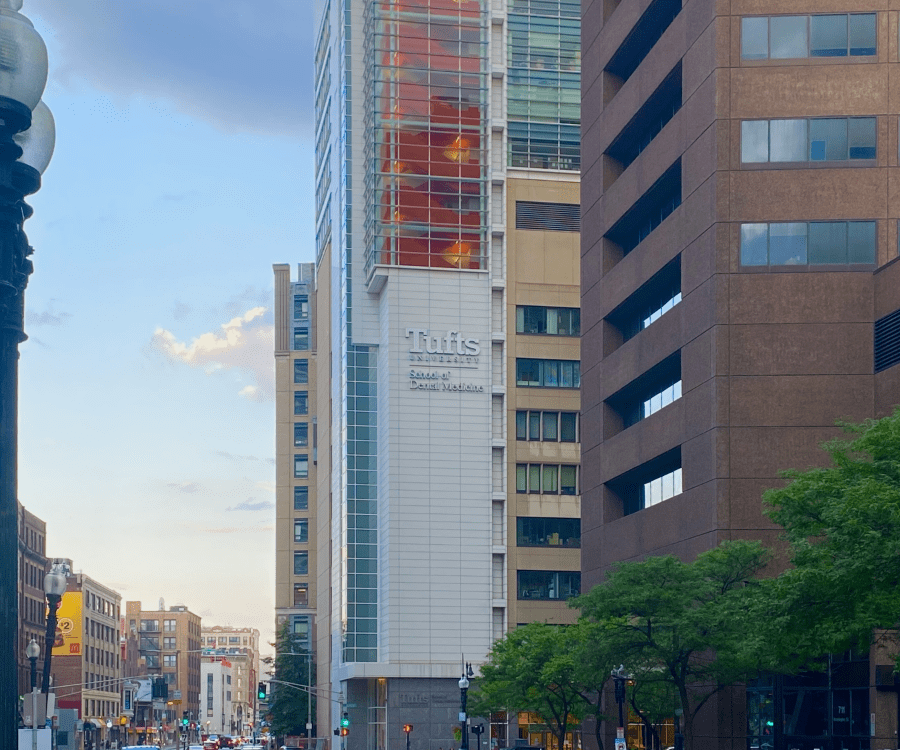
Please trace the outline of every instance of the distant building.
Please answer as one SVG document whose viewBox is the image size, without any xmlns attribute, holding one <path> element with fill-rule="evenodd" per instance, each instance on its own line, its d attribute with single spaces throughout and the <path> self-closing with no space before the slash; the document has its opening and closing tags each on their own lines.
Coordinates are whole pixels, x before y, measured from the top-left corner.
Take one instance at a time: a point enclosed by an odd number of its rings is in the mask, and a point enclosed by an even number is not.
<svg viewBox="0 0 900 750">
<path fill-rule="evenodd" d="M 203 657 L 226 657 L 232 664 L 232 710 L 233 732 L 240 734 L 252 724 L 256 724 L 256 714 L 257 702 L 256 687 L 259 677 L 259 642 L 260 634 L 257 629 L 225 626 L 211 626 L 201 628 L 201 643 L 203 650 Z M 201 693 L 205 687 L 201 682 Z"/>
<path fill-rule="evenodd" d="M 166 709 L 165 723 L 172 727 L 176 719 L 180 719 L 184 711 L 189 711 L 194 716 L 198 716 L 200 685 L 200 652 L 201 618 L 183 605 L 173 606 L 166 610 L 161 599 L 159 610 L 141 610 L 141 602 L 126 602 L 125 626 L 127 630 L 137 632 L 139 657 L 144 660 L 146 673 L 150 675 L 161 675 L 168 685 L 169 700 L 180 700 L 181 704 L 172 704 Z"/>
<path fill-rule="evenodd" d="M 44 577 L 48 569 L 48 562 L 45 556 L 46 523 L 18 503 L 18 599 L 19 633 L 17 654 L 19 659 L 18 682 L 19 696 L 30 692 L 30 662 L 25 655 L 25 649 L 33 638 L 41 649 L 41 656 L 36 664 L 38 688 L 46 649 L 46 601 L 43 589 Z"/>
<path fill-rule="evenodd" d="M 115 723 L 120 715 L 121 654 L 119 628 L 121 597 L 119 593 L 80 572 L 68 573 L 66 591 L 63 595 L 58 611 L 58 622 L 52 660 L 52 671 L 58 705 L 62 709 L 75 709 L 95 743 L 106 740 L 110 734 L 106 726 L 107 720 Z M 53 563 L 63 563 L 72 571 L 72 561 L 67 559 L 55 559 Z"/>
<path fill-rule="evenodd" d="M 233 688 L 234 684 L 232 664 L 226 656 L 204 655 L 201 662 L 201 695 L 203 708 L 201 712 L 200 722 L 203 731 L 209 734 L 231 734 L 235 731 L 233 727 Z"/>
</svg>

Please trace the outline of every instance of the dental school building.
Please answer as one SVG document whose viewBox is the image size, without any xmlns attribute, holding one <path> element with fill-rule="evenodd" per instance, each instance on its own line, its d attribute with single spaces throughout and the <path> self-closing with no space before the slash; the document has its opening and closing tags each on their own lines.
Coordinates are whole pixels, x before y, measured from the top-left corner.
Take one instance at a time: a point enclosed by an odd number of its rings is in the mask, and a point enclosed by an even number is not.
<svg viewBox="0 0 900 750">
<path fill-rule="evenodd" d="M 402 746 L 404 724 L 413 724 L 413 750 L 458 747 L 460 680 L 466 661 L 476 675 L 494 640 L 523 622 L 574 622 L 565 600 L 580 591 L 580 189 L 580 3 L 576 0 L 327 0 L 320 15 L 316 56 L 316 251 L 311 332 L 315 353 L 307 383 L 278 389 L 280 401 L 293 403 L 293 388 L 310 391 L 309 444 L 295 452 L 309 457 L 310 508 L 278 514 L 281 527 L 306 519 L 316 554 L 303 574 L 278 570 L 309 590 L 319 685 L 317 734 L 331 736 L 346 711 L 351 726 L 343 745 L 350 750 Z M 540 745 L 549 740 L 526 713 L 487 721 L 482 742 L 511 747 L 520 736 Z M 293 325 L 292 281 L 276 283 L 276 309 L 282 331 Z M 292 462 L 292 450 L 279 451 L 279 462 Z"/>
</svg>

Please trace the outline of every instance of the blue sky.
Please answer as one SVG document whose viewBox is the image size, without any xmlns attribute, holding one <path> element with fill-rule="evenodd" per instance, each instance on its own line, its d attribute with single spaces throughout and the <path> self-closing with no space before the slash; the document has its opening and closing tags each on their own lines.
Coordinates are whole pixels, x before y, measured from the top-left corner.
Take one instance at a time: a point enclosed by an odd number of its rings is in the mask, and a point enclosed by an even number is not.
<svg viewBox="0 0 900 750">
<path fill-rule="evenodd" d="M 313 191 L 312 114 L 313 0 L 25 0 L 23 10 L 47 42 L 51 74 L 44 98 L 56 119 L 56 149 L 26 228 L 34 251 L 35 272 L 26 293 L 27 342 L 21 346 L 20 391 L 19 498 L 47 523 L 48 555 L 72 558 L 75 568 L 150 608 L 183 602 L 210 624 L 254 625 L 270 640 L 274 625 L 274 405 L 272 399 L 272 263 L 312 261 L 314 230 L 309 196 Z"/>
</svg>

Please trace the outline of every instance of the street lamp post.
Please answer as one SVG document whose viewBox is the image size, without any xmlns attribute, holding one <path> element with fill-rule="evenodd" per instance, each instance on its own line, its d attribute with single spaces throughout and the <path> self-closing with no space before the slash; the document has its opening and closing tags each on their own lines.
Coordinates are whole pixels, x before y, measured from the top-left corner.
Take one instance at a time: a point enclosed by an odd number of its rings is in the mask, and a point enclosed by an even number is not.
<svg viewBox="0 0 900 750">
<path fill-rule="evenodd" d="M 53 147 L 53 120 L 45 106 L 33 119 L 46 83 L 48 68 L 46 46 L 28 19 L 19 13 L 23 0 L 0 0 L 0 37 L 3 41 L 0 57 L 0 645 L 0 748 L 14 748 L 17 743 L 17 672 L 19 655 L 16 647 L 18 618 L 17 583 L 18 553 L 17 470 L 17 426 L 18 346 L 24 339 L 24 291 L 33 266 L 29 258 L 32 251 L 21 227 L 32 211 L 23 198 L 39 190 L 41 173 L 48 163 Z"/>
<path fill-rule="evenodd" d="M 52 650 L 54 645 L 57 620 L 57 612 L 61 598 L 67 587 L 67 575 L 63 572 L 65 566 L 61 564 L 54 564 L 50 572 L 44 577 L 44 588 L 48 603 L 48 612 L 45 645 L 45 652 L 42 678 L 41 693 L 48 694 L 49 690 Z"/>
<path fill-rule="evenodd" d="M 624 716 L 625 688 L 627 677 L 623 664 L 617 669 L 611 671 L 611 675 L 614 681 L 614 690 L 616 703 L 618 704 L 618 718 L 619 720 L 617 732 L 617 740 L 624 740 L 624 729 L 625 731 Z"/>
<path fill-rule="evenodd" d="M 462 732 L 460 750 L 468 750 L 469 746 L 468 741 L 467 693 L 470 684 L 468 677 L 475 676 L 470 663 L 465 663 L 461 678 L 458 683 L 460 690 L 460 694 L 461 706 L 459 716 Z"/>
<path fill-rule="evenodd" d="M 30 687 L 33 692 L 36 686 L 36 664 L 37 660 L 40 656 L 40 647 L 33 637 L 26 648 L 26 656 L 30 662 Z"/>
</svg>

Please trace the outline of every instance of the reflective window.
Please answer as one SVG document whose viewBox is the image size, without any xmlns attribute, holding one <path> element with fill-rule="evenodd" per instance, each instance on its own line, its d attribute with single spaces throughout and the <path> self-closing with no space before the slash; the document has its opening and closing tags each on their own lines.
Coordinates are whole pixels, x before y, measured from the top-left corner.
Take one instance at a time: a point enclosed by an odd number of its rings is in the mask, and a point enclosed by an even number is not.
<svg viewBox="0 0 900 750">
<path fill-rule="evenodd" d="M 308 391 L 294 391 L 294 415 L 304 415 L 308 414 L 309 407 L 308 400 Z"/>
<path fill-rule="evenodd" d="M 518 600 L 565 600 L 580 594 L 581 574 L 575 571 L 534 571 L 518 570 L 517 577 Z"/>
<path fill-rule="evenodd" d="M 874 264 L 876 260 L 876 222 L 872 221 L 813 222 L 749 223 L 741 225 L 741 264 L 745 266 L 764 266 Z"/>
<path fill-rule="evenodd" d="M 580 362 L 565 360 L 545 360 L 517 358 L 516 363 L 516 386 L 523 387 L 570 388 L 580 388 Z"/>
<path fill-rule="evenodd" d="M 669 499 L 682 492 L 682 469 L 679 468 L 644 483 L 642 492 L 643 506 L 645 508 Z"/>
<path fill-rule="evenodd" d="M 309 471 L 308 454 L 295 454 L 294 459 L 294 478 L 306 479 L 309 475 Z"/>
<path fill-rule="evenodd" d="M 293 315 L 294 319 L 307 319 L 309 316 L 309 306 L 308 295 L 295 295 L 293 300 L 294 306 Z"/>
<path fill-rule="evenodd" d="M 574 465 L 540 464 L 516 464 L 516 491 L 520 494 L 553 494 L 578 495 L 578 467 Z"/>
<path fill-rule="evenodd" d="M 530 306 L 516 306 L 516 333 L 569 336 L 580 336 L 580 308 L 561 308 Z"/>
<path fill-rule="evenodd" d="M 776 59 L 797 59 L 813 57 L 873 56 L 877 53 L 876 36 L 876 13 L 858 13 L 850 14 L 791 15 L 764 17 L 742 17 L 741 30 L 741 55 L 744 60 Z"/>
<path fill-rule="evenodd" d="M 581 521 L 577 518 L 518 517 L 517 522 L 517 545 L 532 547 L 559 547 L 576 548 L 580 547 Z"/>
<path fill-rule="evenodd" d="M 305 486 L 294 487 L 294 510 L 308 510 L 308 496 L 309 488 Z"/>
<path fill-rule="evenodd" d="M 294 542 L 301 543 L 308 543 L 308 519 L 294 519 Z"/>
<path fill-rule="evenodd" d="M 294 423 L 294 447 L 308 447 L 308 432 L 309 424 L 305 422 Z"/>
<path fill-rule="evenodd" d="M 655 413 L 678 399 L 682 397 L 682 383 L 680 379 L 678 381 L 664 388 L 644 401 L 642 407 L 643 417 L 645 418 Z"/>
<path fill-rule="evenodd" d="M 304 384 L 308 383 L 308 368 L 309 362 L 305 359 L 296 359 L 294 362 L 294 384 Z"/>
<path fill-rule="evenodd" d="M 309 330 L 306 328 L 295 328 L 293 335 L 293 350 L 298 351 L 304 351 L 309 350 Z"/>
<path fill-rule="evenodd" d="M 308 568 L 309 570 L 308 561 L 309 555 L 308 551 L 294 551 L 294 562 L 293 571 L 294 575 L 308 575 Z"/>
<path fill-rule="evenodd" d="M 741 125 L 741 151 L 743 163 L 798 163 L 810 161 L 839 161 L 876 159 L 876 117 L 860 117 L 856 118 L 824 118 L 763 120 L 743 121 Z"/>
</svg>

